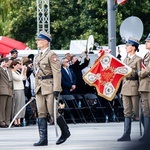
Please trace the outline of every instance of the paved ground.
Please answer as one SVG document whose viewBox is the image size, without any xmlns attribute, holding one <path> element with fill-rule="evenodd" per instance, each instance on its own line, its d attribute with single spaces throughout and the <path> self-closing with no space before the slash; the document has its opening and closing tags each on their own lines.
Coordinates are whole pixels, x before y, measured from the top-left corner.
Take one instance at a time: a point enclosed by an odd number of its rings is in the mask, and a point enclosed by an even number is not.
<svg viewBox="0 0 150 150">
<path fill-rule="evenodd" d="M 0 150 L 125 150 L 125 146 L 128 150 L 131 145 L 134 146 L 138 145 L 138 138 L 140 138 L 139 129 L 139 123 L 137 122 L 133 122 L 132 125 L 132 132 L 131 136 L 132 140 L 131 142 L 117 142 L 116 140 L 122 135 L 123 131 L 123 122 L 118 122 L 120 123 L 99 123 L 77 124 L 69 124 L 70 130 L 72 135 L 71 136 L 66 142 L 60 145 L 55 145 L 57 138 L 55 134 L 55 132 L 54 125 L 48 126 L 49 143 L 48 146 L 36 147 L 32 146 L 34 142 L 38 142 L 38 138 L 37 125 L 32 125 L 24 127 L 13 127 L 9 129 L 8 128 L 4 129 L 0 128 Z M 60 136 L 60 131 L 59 134 Z"/>
</svg>

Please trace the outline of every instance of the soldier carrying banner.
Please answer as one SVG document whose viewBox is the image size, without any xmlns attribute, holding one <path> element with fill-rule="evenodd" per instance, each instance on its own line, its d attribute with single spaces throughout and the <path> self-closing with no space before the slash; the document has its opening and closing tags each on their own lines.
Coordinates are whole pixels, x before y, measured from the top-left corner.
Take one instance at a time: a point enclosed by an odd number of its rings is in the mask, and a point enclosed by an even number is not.
<svg viewBox="0 0 150 150">
<path fill-rule="evenodd" d="M 146 39 L 145 47 L 148 51 L 145 56 L 144 55 L 143 62 L 144 68 L 142 68 L 142 72 L 141 70 L 138 74 L 140 78 L 140 81 L 139 90 L 141 94 L 142 104 L 142 110 L 144 117 L 144 135 L 138 140 L 141 141 L 149 141 L 150 139 L 150 51 L 149 53 L 150 49 L 150 34 L 149 34 Z"/>
<path fill-rule="evenodd" d="M 138 93 L 139 80 L 138 73 L 141 69 L 141 62 L 142 58 L 136 55 L 136 51 L 138 51 L 139 41 L 134 38 L 129 38 L 126 44 L 126 48 L 127 56 L 124 60 L 123 62 L 127 65 L 132 68 L 133 72 L 130 77 L 128 77 L 124 78 L 121 91 L 123 103 L 124 111 L 124 118 L 125 116 L 124 123 L 124 132 L 122 137 L 117 140 L 118 141 L 129 141 L 131 140 L 130 135 L 131 131 L 131 127 L 132 109 L 137 117 L 139 117 L 139 91 Z"/>
</svg>

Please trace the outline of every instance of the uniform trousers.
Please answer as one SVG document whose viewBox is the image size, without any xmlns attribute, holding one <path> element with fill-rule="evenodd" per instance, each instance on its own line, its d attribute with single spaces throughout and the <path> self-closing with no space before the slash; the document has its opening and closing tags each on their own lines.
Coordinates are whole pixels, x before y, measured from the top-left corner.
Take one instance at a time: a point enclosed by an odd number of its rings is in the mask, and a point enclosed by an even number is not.
<svg viewBox="0 0 150 150">
<path fill-rule="evenodd" d="M 146 117 L 150 117 L 150 92 L 141 92 L 142 106 L 142 111 L 144 116 Z"/>
<path fill-rule="evenodd" d="M 8 95 L 4 96 L 6 95 L 2 96 L 0 96 L 0 124 L 4 125 L 3 124 L 3 122 L 7 124 L 8 126 L 10 123 L 10 122 L 12 115 L 12 97 L 10 96 L 6 96 Z"/>
<path fill-rule="evenodd" d="M 52 120 L 54 117 L 54 98 L 53 94 L 43 95 L 42 94 L 40 89 L 36 95 L 36 101 L 38 113 L 38 118 L 46 118 L 47 114 L 48 112 Z M 58 110 L 58 100 L 56 106 L 56 107 L 57 108 L 55 109 Z M 57 110 L 56 115 L 58 118 L 59 114 Z"/>
<path fill-rule="evenodd" d="M 139 118 L 139 96 L 127 96 L 123 95 L 122 99 L 123 101 L 124 113 L 124 117 L 132 117 L 132 111 L 134 111 L 134 112 L 137 118 L 138 116 Z"/>
</svg>

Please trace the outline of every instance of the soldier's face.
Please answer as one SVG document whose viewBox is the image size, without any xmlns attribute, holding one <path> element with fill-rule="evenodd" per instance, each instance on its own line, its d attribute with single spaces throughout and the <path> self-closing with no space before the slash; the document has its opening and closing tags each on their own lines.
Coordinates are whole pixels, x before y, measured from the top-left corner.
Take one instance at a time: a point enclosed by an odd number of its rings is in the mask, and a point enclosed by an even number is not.
<svg viewBox="0 0 150 150">
<path fill-rule="evenodd" d="M 48 45 L 48 41 L 44 39 L 37 39 L 36 42 L 38 48 L 43 49 L 47 47 Z"/>
<path fill-rule="evenodd" d="M 131 52 L 135 51 L 135 47 L 129 44 L 126 44 L 126 51 L 127 53 L 131 53 Z"/>
<path fill-rule="evenodd" d="M 146 41 L 145 46 L 146 49 L 150 50 L 150 41 Z"/>
<path fill-rule="evenodd" d="M 14 53 L 13 55 L 12 53 L 12 57 L 16 59 L 18 57 L 18 53 Z"/>
</svg>

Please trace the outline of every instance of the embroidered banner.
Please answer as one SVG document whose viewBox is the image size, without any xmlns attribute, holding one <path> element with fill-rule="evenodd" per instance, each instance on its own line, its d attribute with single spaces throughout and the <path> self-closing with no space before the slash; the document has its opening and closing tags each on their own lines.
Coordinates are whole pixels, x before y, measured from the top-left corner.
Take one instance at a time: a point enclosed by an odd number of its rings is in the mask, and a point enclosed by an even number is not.
<svg viewBox="0 0 150 150">
<path fill-rule="evenodd" d="M 99 54 L 100 54 L 99 58 L 97 59 L 92 67 L 89 71 L 84 74 L 83 78 L 85 82 L 91 86 L 95 86 L 97 91 L 98 95 L 101 96 L 110 101 L 113 100 L 114 96 L 115 96 L 120 84 L 122 79 L 127 76 L 128 76 L 132 73 L 132 69 L 123 63 L 108 52 L 103 50 L 100 50 Z"/>
</svg>

